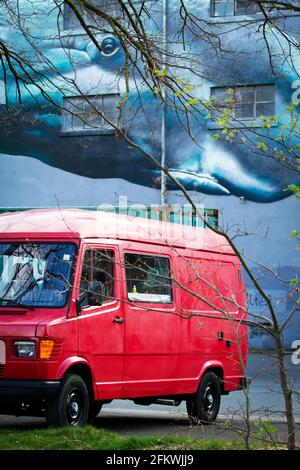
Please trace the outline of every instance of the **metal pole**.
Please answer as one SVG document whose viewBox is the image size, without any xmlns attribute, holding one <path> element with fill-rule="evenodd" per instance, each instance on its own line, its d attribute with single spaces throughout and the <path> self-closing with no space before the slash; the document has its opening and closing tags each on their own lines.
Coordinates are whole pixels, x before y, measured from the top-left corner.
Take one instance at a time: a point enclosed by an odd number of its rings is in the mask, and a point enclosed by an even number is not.
<svg viewBox="0 0 300 470">
<path fill-rule="evenodd" d="M 161 165 L 164 169 L 166 162 L 166 111 L 167 113 L 166 104 L 166 90 L 163 85 L 162 92 L 162 96 L 163 100 L 162 107 L 162 114 L 161 137 Z M 163 34 L 163 67 L 165 70 L 165 63 L 164 61 L 166 57 L 167 51 L 167 0 L 162 0 L 163 16 L 162 32 Z M 161 205 L 164 206 L 167 202 L 166 177 L 166 176 L 163 170 L 161 172 Z"/>
</svg>

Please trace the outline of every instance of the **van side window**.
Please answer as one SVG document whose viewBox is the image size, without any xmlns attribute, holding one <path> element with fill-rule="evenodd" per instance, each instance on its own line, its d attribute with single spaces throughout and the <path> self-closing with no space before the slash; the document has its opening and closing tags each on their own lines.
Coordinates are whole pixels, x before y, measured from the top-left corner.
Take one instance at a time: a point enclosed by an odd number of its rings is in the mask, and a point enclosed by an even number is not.
<svg viewBox="0 0 300 470">
<path fill-rule="evenodd" d="M 114 297 L 114 254 L 112 250 L 87 250 L 84 255 L 80 285 L 80 298 L 86 306 L 99 305 L 110 300 Z M 88 296 L 89 286 L 93 286 L 92 291 L 92 295 Z"/>
<path fill-rule="evenodd" d="M 127 253 L 125 255 L 125 266 L 127 287 L 128 299 L 131 301 L 151 302 L 162 303 L 172 303 L 172 286 L 170 268 L 170 260 L 165 257 L 128 253 Z"/>
</svg>

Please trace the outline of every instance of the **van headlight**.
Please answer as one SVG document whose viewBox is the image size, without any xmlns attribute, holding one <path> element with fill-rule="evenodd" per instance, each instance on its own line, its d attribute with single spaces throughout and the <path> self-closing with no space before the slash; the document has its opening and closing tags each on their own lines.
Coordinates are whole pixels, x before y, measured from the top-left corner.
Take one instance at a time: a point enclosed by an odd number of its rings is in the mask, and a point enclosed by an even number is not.
<svg viewBox="0 0 300 470">
<path fill-rule="evenodd" d="M 16 357 L 25 358 L 31 358 L 35 357 L 36 353 L 36 345 L 35 341 L 15 341 L 14 344 L 14 354 Z"/>
</svg>

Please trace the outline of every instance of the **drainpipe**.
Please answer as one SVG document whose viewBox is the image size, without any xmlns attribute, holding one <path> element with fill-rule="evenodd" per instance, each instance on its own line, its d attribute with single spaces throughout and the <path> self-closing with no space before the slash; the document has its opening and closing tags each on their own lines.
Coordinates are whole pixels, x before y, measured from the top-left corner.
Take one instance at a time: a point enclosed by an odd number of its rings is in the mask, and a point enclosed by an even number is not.
<svg viewBox="0 0 300 470">
<path fill-rule="evenodd" d="M 167 111 L 166 106 L 166 90 L 164 86 L 162 89 L 162 96 L 163 100 L 162 107 L 162 114 L 161 137 L 161 166 L 164 167 L 166 162 L 166 115 Z M 163 50 L 164 57 L 166 57 L 167 51 L 167 12 L 168 14 L 167 7 L 167 0 L 162 0 L 162 10 L 163 8 L 162 15 L 163 15 L 162 22 L 163 22 L 162 26 L 162 30 Z M 161 171 L 161 206 L 164 206 L 167 202 L 166 177 L 164 171 Z"/>
</svg>

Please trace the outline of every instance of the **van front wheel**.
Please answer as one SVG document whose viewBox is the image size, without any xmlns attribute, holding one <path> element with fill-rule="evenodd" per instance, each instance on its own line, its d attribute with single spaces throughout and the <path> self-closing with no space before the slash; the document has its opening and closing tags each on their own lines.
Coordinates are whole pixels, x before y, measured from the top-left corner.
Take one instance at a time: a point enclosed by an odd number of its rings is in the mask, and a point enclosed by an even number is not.
<svg viewBox="0 0 300 470">
<path fill-rule="evenodd" d="M 66 374 L 57 393 L 52 400 L 48 402 L 46 417 L 48 425 L 56 427 L 69 426 L 82 426 L 87 423 L 89 414 L 89 395 L 87 387 L 83 379 L 79 375 L 73 374 Z"/>
<path fill-rule="evenodd" d="M 212 372 L 206 372 L 201 381 L 196 394 L 187 400 L 187 412 L 192 423 L 199 424 L 208 424 L 215 421 L 219 411 L 221 398 L 221 392 L 219 378 Z"/>
</svg>

